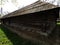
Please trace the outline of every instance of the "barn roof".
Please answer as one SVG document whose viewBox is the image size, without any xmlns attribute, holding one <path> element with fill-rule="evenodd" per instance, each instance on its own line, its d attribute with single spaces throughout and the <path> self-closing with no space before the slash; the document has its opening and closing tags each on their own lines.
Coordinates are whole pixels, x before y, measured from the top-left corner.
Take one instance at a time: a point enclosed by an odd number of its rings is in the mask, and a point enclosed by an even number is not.
<svg viewBox="0 0 60 45">
<path fill-rule="evenodd" d="M 37 12 L 47 10 L 59 7 L 57 6 L 49 3 L 38 1 L 34 3 L 25 7 L 15 11 L 4 16 L 2 18 L 12 17 L 15 16 L 24 15 L 25 14 Z"/>
</svg>

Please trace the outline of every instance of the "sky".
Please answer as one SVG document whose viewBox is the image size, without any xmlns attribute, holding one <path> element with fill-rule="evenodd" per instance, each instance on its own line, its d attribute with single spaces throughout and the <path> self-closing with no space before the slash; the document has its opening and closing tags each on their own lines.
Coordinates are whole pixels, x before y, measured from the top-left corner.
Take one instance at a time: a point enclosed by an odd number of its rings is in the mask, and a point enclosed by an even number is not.
<svg viewBox="0 0 60 45">
<path fill-rule="evenodd" d="M 59 5 L 60 7 L 60 0 L 40 0 L 43 1 L 56 5 Z"/>
<path fill-rule="evenodd" d="M 3 10 L 3 13 L 5 15 L 21 8 L 31 4 L 39 0 L 15 0 L 15 1 L 14 0 L 3 0 L 4 2 L 2 3 L 3 5 L 2 6 L 0 5 L 0 14 L 1 14 L 1 6 Z M 60 1 L 59 0 L 55 0 L 55 1 L 54 0 L 41 0 L 41 1 L 45 1 L 46 2 L 52 3 L 53 2 L 54 5 L 57 5 L 57 3 L 60 3 Z M 1 0 L 0 1 L 1 2 Z M 54 2 L 53 1 L 54 1 Z M 3 15 L 2 15 L 3 16 Z"/>
<path fill-rule="evenodd" d="M 4 15 L 12 12 L 16 10 L 26 6 L 31 4 L 37 1 L 38 0 L 18 0 L 14 1 L 12 0 L 8 0 L 8 2 L 5 0 L 5 2 L 3 2 L 2 9 L 3 9 L 3 13 Z M 1 4 L 0 6 L 0 14 L 1 12 Z"/>
</svg>

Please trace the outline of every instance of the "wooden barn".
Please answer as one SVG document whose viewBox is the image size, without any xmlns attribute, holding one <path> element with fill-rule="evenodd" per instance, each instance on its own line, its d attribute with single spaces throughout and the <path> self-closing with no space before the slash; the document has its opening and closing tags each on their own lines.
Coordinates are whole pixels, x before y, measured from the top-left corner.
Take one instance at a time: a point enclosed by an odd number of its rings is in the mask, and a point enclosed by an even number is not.
<svg viewBox="0 0 60 45">
<path fill-rule="evenodd" d="M 55 29 L 56 25 L 57 18 L 59 18 L 59 9 L 60 7 L 47 3 L 38 1 L 33 4 L 27 6 L 21 9 L 17 10 L 2 17 L 1 20 L 2 24 L 6 26 L 7 28 L 12 29 L 10 30 L 25 38 L 34 39 L 42 40 L 44 43 L 44 41 L 47 42 L 49 43 L 47 44 L 52 43 L 53 40 L 53 45 L 56 41 L 54 37 L 54 35 L 52 40 L 52 37 L 48 39 L 49 36 L 51 36 L 49 35 L 53 33 L 51 32 Z"/>
</svg>

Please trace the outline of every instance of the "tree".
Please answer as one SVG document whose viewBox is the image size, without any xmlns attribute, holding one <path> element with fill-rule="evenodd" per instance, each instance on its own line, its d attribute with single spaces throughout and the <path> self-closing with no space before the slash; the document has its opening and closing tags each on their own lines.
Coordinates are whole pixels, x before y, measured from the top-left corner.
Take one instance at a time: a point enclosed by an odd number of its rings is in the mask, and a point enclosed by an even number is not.
<svg viewBox="0 0 60 45">
<path fill-rule="evenodd" d="M 1 12 L 0 16 L 3 15 L 3 5 L 7 2 L 9 1 L 7 0 L 0 0 L 0 5 L 1 11 L 0 12 Z"/>
<path fill-rule="evenodd" d="M 3 12 L 3 7 L 6 3 L 7 2 L 11 3 L 17 7 L 17 3 L 18 5 L 17 0 L 0 0 L 0 7 L 1 11 L 0 11 L 2 16 L 2 14 L 7 14 L 8 13 L 7 9 L 6 12 Z"/>
</svg>

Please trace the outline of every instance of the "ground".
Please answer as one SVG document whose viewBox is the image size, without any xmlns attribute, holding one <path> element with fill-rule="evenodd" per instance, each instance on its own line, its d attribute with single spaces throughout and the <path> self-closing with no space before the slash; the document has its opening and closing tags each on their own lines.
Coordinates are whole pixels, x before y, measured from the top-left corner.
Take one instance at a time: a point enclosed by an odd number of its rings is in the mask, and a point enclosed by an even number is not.
<svg viewBox="0 0 60 45">
<path fill-rule="evenodd" d="M 30 40 L 24 39 L 21 37 L 20 37 L 16 34 L 10 31 L 1 25 L 0 26 L 0 45 L 38 45 L 36 43 L 32 43 Z M 57 22 L 57 25 L 60 25 L 60 22 Z"/>
<path fill-rule="evenodd" d="M 12 32 L 0 25 L 0 45 L 37 45 L 33 43 L 29 40 L 25 39 L 24 39 L 21 37 L 20 37 L 16 34 Z"/>
</svg>

